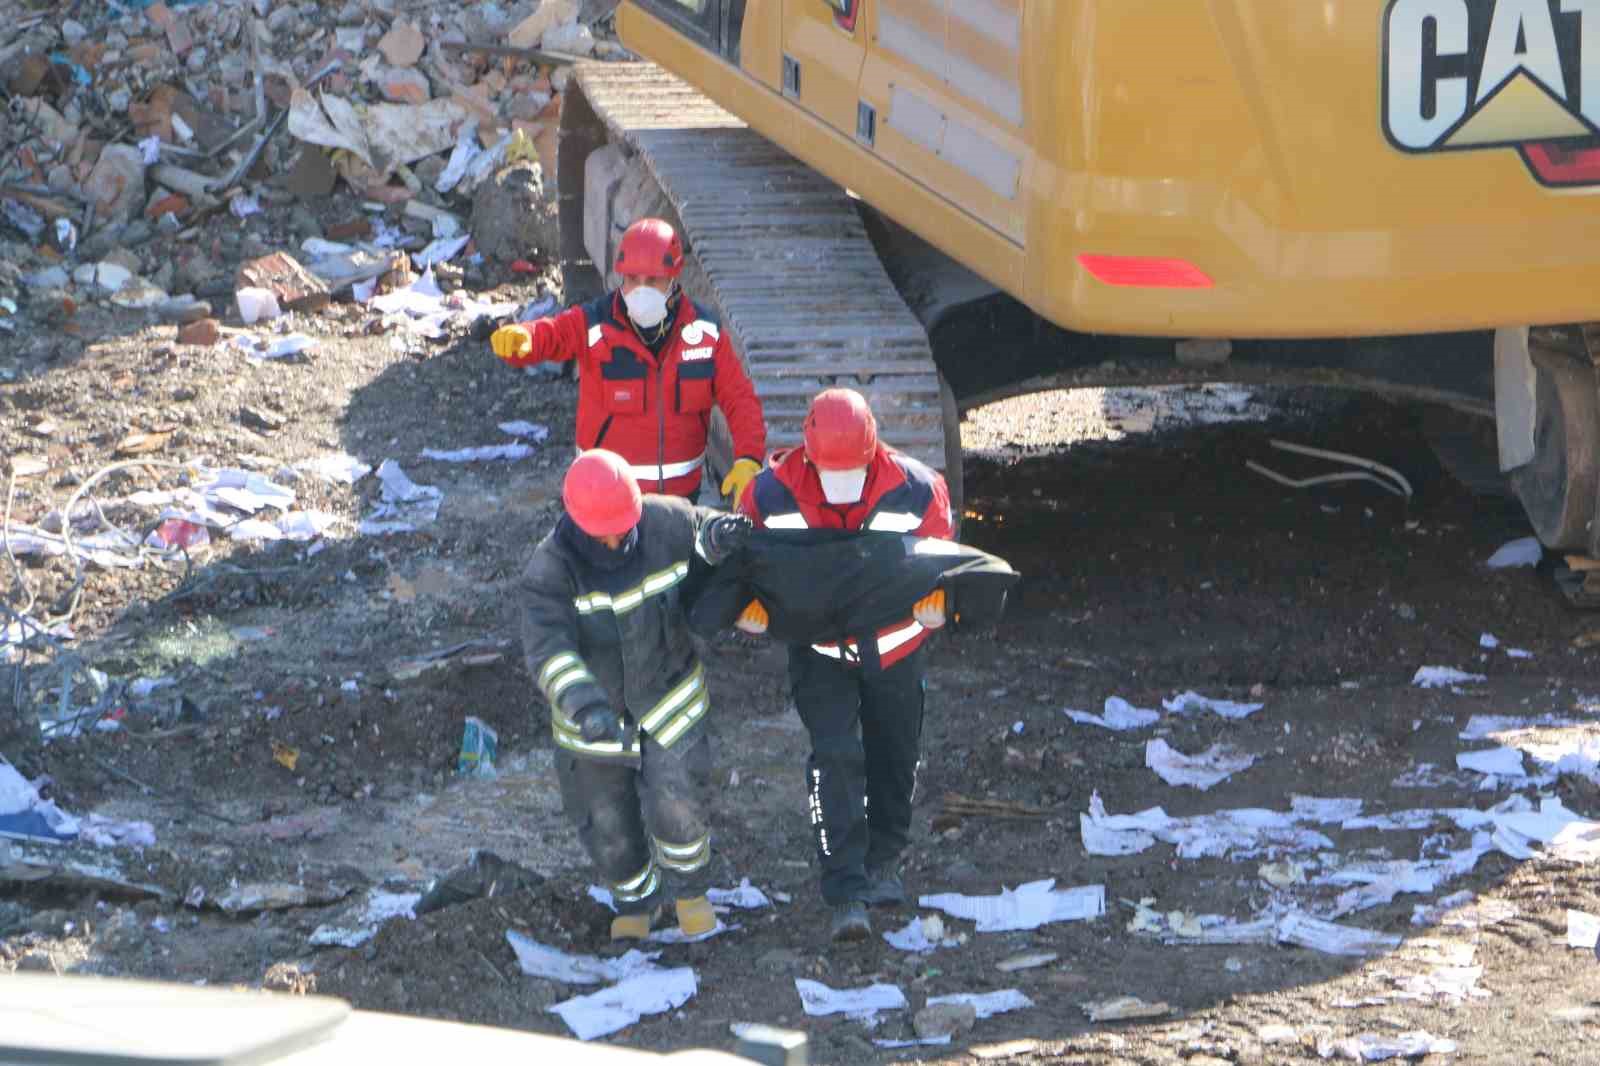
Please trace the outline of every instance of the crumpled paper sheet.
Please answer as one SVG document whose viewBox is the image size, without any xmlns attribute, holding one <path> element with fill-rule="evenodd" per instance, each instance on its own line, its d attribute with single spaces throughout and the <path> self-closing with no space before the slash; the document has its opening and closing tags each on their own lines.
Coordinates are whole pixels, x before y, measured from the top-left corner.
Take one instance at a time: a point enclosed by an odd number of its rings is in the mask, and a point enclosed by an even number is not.
<svg viewBox="0 0 1600 1066">
<path fill-rule="evenodd" d="M 608 958 L 579 954 L 570 954 L 540 943 L 514 930 L 507 930 L 506 937 L 516 956 L 522 972 L 527 975 L 571 984 L 594 984 L 621 981 L 641 973 L 657 969 L 653 962 L 661 953 L 644 953 L 632 948 L 620 957 Z"/>
<path fill-rule="evenodd" d="M 1099 726 L 1111 730 L 1122 731 L 1140 728 L 1153 724 L 1161 718 L 1160 711 L 1135 707 L 1122 697 L 1111 696 L 1104 701 L 1103 715 L 1097 716 L 1083 711 L 1068 709 L 1063 712 L 1075 722 Z"/>
<path fill-rule="evenodd" d="M 1103 885 L 1084 886 L 1058 891 L 1054 889 L 1055 879 L 1047 879 L 1024 884 L 1015 889 L 1003 888 L 1001 894 L 989 896 L 968 896 L 957 893 L 922 895 L 919 899 L 919 906 L 941 910 L 953 917 L 976 921 L 976 931 L 981 933 L 1031 929 L 1053 922 L 1086 920 L 1101 916 L 1105 909 L 1105 890 Z"/>
<path fill-rule="evenodd" d="M 794 983 L 806 1015 L 823 1016 L 841 1013 L 857 1018 L 868 1017 L 882 1011 L 908 1008 L 907 999 L 896 985 L 878 984 L 856 989 L 835 989 L 813 980 L 796 978 Z"/>
<path fill-rule="evenodd" d="M 1246 718 L 1264 707 L 1264 703 L 1244 703 L 1206 697 L 1190 690 L 1162 702 L 1164 709 L 1173 714 L 1189 714 L 1209 711 L 1225 718 L 1235 720 Z"/>
<path fill-rule="evenodd" d="M 1205 791 L 1236 773 L 1249 768 L 1256 761 L 1254 756 L 1246 754 L 1233 754 L 1222 745 L 1215 745 L 1193 756 L 1186 755 L 1170 747 L 1165 740 L 1156 737 L 1146 744 L 1146 765 L 1167 783 L 1176 786 L 1189 786 Z"/>
<path fill-rule="evenodd" d="M 697 993 L 697 980 L 693 968 L 682 967 L 664 970 L 653 969 L 633 975 L 608 988 L 558 1003 L 546 1009 L 561 1016 L 575 1036 L 585 1041 L 608 1035 L 635 1023 L 646 1015 L 663 1013 L 681 1006 Z"/>
</svg>

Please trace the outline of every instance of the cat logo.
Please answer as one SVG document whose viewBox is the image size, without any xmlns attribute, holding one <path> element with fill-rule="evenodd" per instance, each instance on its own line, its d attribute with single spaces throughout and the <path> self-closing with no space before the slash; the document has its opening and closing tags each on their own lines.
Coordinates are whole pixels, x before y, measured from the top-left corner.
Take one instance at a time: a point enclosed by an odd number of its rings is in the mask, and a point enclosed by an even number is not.
<svg viewBox="0 0 1600 1066">
<path fill-rule="evenodd" d="M 1515 148 L 1541 184 L 1564 187 L 1600 184 L 1600 0 L 1391 0 L 1384 15 L 1383 127 L 1391 145 L 1409 154 Z"/>
</svg>

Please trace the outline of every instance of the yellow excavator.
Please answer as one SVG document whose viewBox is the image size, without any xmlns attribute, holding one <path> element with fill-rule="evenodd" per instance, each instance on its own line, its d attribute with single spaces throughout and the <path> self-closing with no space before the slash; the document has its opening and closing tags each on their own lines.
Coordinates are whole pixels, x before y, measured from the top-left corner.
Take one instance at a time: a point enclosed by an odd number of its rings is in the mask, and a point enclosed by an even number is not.
<svg viewBox="0 0 1600 1066">
<path fill-rule="evenodd" d="M 765 400 L 775 446 L 796 440 L 805 400 L 823 384 L 850 384 L 869 393 L 891 441 L 938 464 L 960 491 L 959 410 L 1009 394 L 1063 385 L 1235 380 L 1305 382 L 1382 390 L 1492 417 L 1499 464 L 1546 546 L 1600 555 L 1600 313 L 1600 0 L 623 0 L 615 19 L 623 44 L 652 62 L 579 65 L 565 98 L 558 160 L 563 259 L 571 297 L 602 286 L 622 227 L 647 212 L 674 218 L 693 252 L 690 290 L 719 309 Z"/>
</svg>

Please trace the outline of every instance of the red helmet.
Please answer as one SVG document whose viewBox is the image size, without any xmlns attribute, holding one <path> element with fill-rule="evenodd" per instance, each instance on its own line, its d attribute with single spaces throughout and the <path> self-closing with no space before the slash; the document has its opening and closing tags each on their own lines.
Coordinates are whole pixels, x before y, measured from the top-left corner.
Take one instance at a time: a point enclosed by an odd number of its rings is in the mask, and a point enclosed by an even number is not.
<svg viewBox="0 0 1600 1066">
<path fill-rule="evenodd" d="M 606 450 L 596 449 L 581 453 L 568 468 L 563 485 L 563 501 L 567 512 L 582 531 L 595 538 L 626 533 L 638 524 L 642 511 L 641 490 L 622 456 Z"/>
<path fill-rule="evenodd" d="M 678 277 L 683 267 L 684 255 L 682 242 L 670 224 L 660 219 L 646 218 L 634 222 L 624 233 L 618 248 L 614 268 L 616 273 L 623 276 L 655 276 Z"/>
<path fill-rule="evenodd" d="M 875 418 L 864 397 L 853 389 L 831 388 L 820 392 L 811 402 L 804 424 L 804 442 L 806 457 L 820 470 L 846 470 L 864 467 L 869 464 L 877 448 L 877 431 Z"/>
</svg>

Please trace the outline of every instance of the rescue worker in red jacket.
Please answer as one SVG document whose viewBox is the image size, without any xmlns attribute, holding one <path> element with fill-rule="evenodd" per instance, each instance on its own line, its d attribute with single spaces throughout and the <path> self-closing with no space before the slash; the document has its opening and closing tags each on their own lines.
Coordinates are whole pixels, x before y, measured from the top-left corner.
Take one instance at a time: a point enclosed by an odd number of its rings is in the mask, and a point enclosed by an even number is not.
<svg viewBox="0 0 1600 1066">
<path fill-rule="evenodd" d="M 821 868 L 821 894 L 832 910 L 829 938 L 837 941 L 866 939 L 872 933 L 865 906 L 899 906 L 906 900 L 899 861 L 909 839 L 924 706 L 924 646 L 928 632 L 945 624 L 943 588 L 916 602 L 910 616 L 877 632 L 875 647 L 857 647 L 855 642 L 789 647 L 790 690 L 812 742 L 807 773 L 811 817 Z M 803 447 L 777 453 L 740 498 L 740 508 L 759 528 L 875 531 L 954 539 L 948 489 L 941 474 L 879 442 L 875 419 L 865 399 L 853 390 L 833 387 L 814 397 L 804 423 Z M 764 631 L 769 619 L 760 601 L 751 602 L 736 625 L 748 633 Z"/>
<path fill-rule="evenodd" d="M 565 514 L 535 550 L 519 589 L 526 664 L 550 707 L 557 771 L 565 809 L 592 861 L 609 886 L 617 913 L 611 925 L 612 940 L 643 939 L 662 902 L 673 896 L 679 929 L 691 937 L 712 931 L 717 921 L 705 895 L 711 849 L 703 801 L 710 761 L 704 726 L 710 705 L 704 675 L 688 631 L 681 597 L 693 571 L 726 559 L 747 539 L 751 520 L 659 495 L 644 497 L 626 462 L 613 452 L 585 451 L 570 466 L 563 484 Z"/>
<path fill-rule="evenodd" d="M 715 315 L 699 307 L 677 287 L 684 263 L 683 244 L 669 223 L 648 217 L 628 227 L 618 247 L 615 269 L 622 279 L 620 288 L 593 301 L 532 322 L 502 326 L 490 338 L 494 353 L 512 366 L 577 359 L 580 367 L 576 438 L 580 450 L 603 448 L 624 456 L 644 491 L 694 498 L 699 489 L 712 407 L 721 408 L 731 432 L 735 462 L 719 488 L 731 504 L 760 469 L 765 450 L 765 427 L 761 405 L 750 380 Z"/>
</svg>

